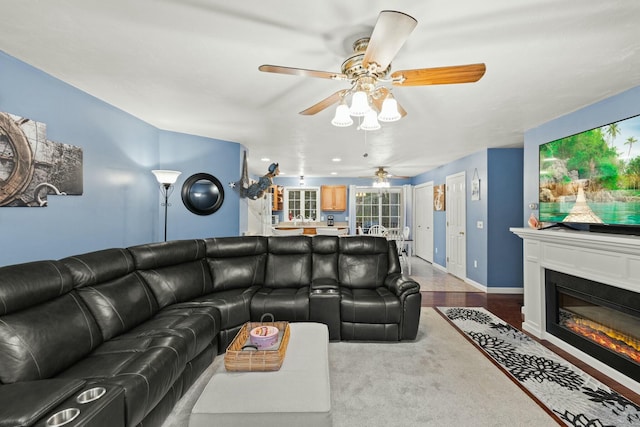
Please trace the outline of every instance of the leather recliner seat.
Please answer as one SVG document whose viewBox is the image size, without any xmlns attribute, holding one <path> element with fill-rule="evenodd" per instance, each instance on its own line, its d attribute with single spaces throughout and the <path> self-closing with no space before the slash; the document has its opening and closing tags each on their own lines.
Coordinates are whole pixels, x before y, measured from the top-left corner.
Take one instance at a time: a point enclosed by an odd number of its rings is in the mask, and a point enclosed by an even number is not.
<svg viewBox="0 0 640 427">
<path fill-rule="evenodd" d="M 34 425 L 75 392 L 98 385 L 123 390 L 123 406 L 109 422 L 114 426 L 160 425 L 180 398 L 219 353 L 223 352 L 245 322 L 258 321 L 266 313 L 272 313 L 276 320 L 324 322 L 329 326 L 330 339 L 399 341 L 416 339 L 421 299 L 418 283 L 401 274 L 396 243 L 380 237 L 294 236 L 247 236 L 186 240 L 147 244 L 121 249 L 107 249 L 65 258 L 58 261 L 41 261 L 0 268 L 0 402 L 0 426 Z"/>
</svg>

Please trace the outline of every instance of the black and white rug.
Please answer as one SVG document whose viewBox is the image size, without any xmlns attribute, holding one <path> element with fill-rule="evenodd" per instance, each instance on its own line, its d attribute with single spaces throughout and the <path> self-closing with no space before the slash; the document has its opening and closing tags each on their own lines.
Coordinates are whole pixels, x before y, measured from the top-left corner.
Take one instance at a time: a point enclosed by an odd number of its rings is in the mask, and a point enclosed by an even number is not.
<svg viewBox="0 0 640 427">
<path fill-rule="evenodd" d="M 569 426 L 640 426 L 640 406 L 632 402 L 593 378 L 583 371 L 483 308 L 459 307 L 439 307 L 438 309 L 459 329 L 542 404 Z"/>
</svg>

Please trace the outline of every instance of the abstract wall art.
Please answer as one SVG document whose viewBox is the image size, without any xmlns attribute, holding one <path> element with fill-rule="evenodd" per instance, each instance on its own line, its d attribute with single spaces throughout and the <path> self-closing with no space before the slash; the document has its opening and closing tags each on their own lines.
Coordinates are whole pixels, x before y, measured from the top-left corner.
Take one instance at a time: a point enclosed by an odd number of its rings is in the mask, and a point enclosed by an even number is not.
<svg viewBox="0 0 640 427">
<path fill-rule="evenodd" d="M 51 141 L 46 138 L 46 124 L 4 112 L 0 112 L 0 207 L 47 207 L 47 195 L 81 195 L 83 191 L 83 153 L 80 147 Z"/>
</svg>

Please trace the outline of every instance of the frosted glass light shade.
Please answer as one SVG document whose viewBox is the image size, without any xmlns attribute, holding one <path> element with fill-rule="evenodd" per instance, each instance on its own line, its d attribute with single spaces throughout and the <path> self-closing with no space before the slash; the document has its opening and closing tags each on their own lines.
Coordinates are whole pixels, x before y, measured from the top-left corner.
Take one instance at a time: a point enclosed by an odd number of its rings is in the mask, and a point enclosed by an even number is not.
<svg viewBox="0 0 640 427">
<path fill-rule="evenodd" d="M 151 172 L 154 174 L 157 180 L 161 184 L 174 184 L 181 173 L 180 171 L 166 170 L 152 170 Z"/>
<path fill-rule="evenodd" d="M 396 99 L 392 95 L 388 95 L 383 102 L 380 113 L 378 116 L 378 120 L 384 122 L 393 122 L 398 120 L 402 117 L 398 110 L 398 105 Z"/>
<path fill-rule="evenodd" d="M 372 131 L 377 130 L 381 128 L 381 126 L 378 121 L 376 112 L 371 109 L 365 116 L 363 121 L 361 125 L 360 124 L 360 129 L 367 131 Z"/>
<path fill-rule="evenodd" d="M 356 117 L 362 117 L 366 115 L 371 109 L 368 102 L 368 97 L 365 91 L 358 91 L 353 94 L 352 99 L 352 103 L 350 109 L 350 115 Z"/>
<path fill-rule="evenodd" d="M 376 188 L 386 188 L 390 187 L 390 185 L 389 181 L 383 180 L 378 180 L 373 182 L 373 187 Z"/>
<path fill-rule="evenodd" d="M 346 104 L 342 103 L 337 106 L 335 115 L 331 122 L 332 125 L 339 127 L 347 127 L 353 124 L 353 120 L 350 115 L 349 108 Z"/>
</svg>

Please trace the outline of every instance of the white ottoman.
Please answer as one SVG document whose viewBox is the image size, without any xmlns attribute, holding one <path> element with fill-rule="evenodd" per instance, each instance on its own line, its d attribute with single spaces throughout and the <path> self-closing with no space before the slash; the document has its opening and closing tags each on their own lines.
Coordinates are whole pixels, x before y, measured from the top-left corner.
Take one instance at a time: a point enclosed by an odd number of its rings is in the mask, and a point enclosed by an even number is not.
<svg viewBox="0 0 640 427">
<path fill-rule="evenodd" d="M 328 356 L 328 327 L 320 323 L 290 323 L 290 337 L 284 361 L 279 371 L 269 372 L 227 372 L 222 365 L 220 371 L 215 373 L 203 391 L 192 410 L 189 421 L 189 427 L 257 427 L 284 427 L 288 426 L 323 427 L 332 425 Z"/>
</svg>

